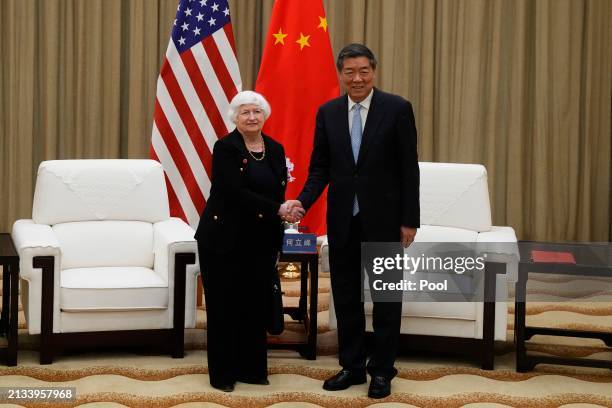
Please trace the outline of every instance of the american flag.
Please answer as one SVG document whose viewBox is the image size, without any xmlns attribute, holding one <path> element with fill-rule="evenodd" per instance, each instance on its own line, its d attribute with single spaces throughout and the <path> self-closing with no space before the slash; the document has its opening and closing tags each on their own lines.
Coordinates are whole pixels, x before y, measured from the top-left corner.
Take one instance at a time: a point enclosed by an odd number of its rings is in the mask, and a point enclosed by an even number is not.
<svg viewBox="0 0 612 408">
<path fill-rule="evenodd" d="M 165 170 L 171 215 L 182 218 L 195 228 L 209 195 L 213 145 L 218 138 L 233 130 L 235 126 L 226 116 L 230 101 L 235 94 L 241 90 L 242 85 L 236 54 L 228 4 L 227 0 L 179 0 L 171 36 L 158 80 L 150 154 L 152 158 L 160 162 Z"/>
</svg>

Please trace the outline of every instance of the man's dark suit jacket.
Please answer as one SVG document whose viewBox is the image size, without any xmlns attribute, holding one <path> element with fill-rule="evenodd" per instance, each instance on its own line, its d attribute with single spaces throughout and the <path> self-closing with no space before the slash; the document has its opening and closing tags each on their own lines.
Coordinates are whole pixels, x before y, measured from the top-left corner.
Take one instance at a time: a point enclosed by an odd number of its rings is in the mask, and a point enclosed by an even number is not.
<svg viewBox="0 0 612 408">
<path fill-rule="evenodd" d="M 266 160 L 270 162 L 277 179 L 274 188 L 274 199 L 269 199 L 250 190 L 247 180 L 251 161 L 241 134 L 235 130 L 216 142 L 213 149 L 212 182 L 210 195 L 196 231 L 195 238 L 203 248 L 220 253 L 230 252 L 240 240 L 256 239 L 261 242 L 269 242 L 272 247 L 280 249 L 282 238 L 281 220 L 277 213 L 280 206 L 284 201 L 287 179 L 285 155 L 282 145 L 263 134 Z M 250 245 L 246 240 L 240 245 Z"/>
<path fill-rule="evenodd" d="M 331 246 L 343 246 L 347 242 L 352 213 L 354 195 L 357 193 L 363 238 L 368 242 L 398 242 L 400 238 L 400 226 L 418 228 L 420 224 L 419 189 L 419 172 L 417 152 L 417 135 L 412 107 L 409 102 L 398 96 L 383 92 L 375 88 L 366 121 L 357 162 L 354 161 L 351 145 L 348 120 L 348 96 L 344 95 L 329 101 L 320 107 L 316 118 L 315 137 L 308 178 L 298 198 L 306 210 L 312 205 L 329 182 L 327 216 L 328 237 Z"/>
</svg>

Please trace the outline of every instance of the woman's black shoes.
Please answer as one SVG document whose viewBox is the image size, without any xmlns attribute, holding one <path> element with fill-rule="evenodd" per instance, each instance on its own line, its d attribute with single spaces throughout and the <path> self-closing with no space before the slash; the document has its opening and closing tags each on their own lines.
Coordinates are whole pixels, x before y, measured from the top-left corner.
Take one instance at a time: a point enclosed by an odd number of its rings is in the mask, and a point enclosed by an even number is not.
<svg viewBox="0 0 612 408">
<path fill-rule="evenodd" d="M 268 385 L 270 384 L 267 378 L 263 377 L 264 378 L 238 378 L 237 381 L 244 383 L 258 385 Z M 230 392 L 234 391 L 235 385 L 233 384 L 212 384 L 211 382 L 211 386 L 216 389 L 226 392 Z"/>
<path fill-rule="evenodd" d="M 213 388 L 226 392 L 230 392 L 234 391 L 234 384 L 211 384 Z"/>
<path fill-rule="evenodd" d="M 258 385 L 268 385 L 270 384 L 267 378 L 263 377 L 265 378 L 252 378 L 254 379 L 248 378 L 238 378 L 237 381 L 244 383 Z"/>
</svg>

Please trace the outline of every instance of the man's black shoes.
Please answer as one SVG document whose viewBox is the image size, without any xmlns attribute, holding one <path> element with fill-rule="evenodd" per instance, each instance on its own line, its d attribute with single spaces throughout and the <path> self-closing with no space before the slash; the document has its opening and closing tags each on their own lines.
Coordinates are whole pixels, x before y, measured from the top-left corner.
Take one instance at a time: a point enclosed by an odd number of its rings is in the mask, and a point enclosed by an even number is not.
<svg viewBox="0 0 612 408">
<path fill-rule="evenodd" d="M 335 375 L 329 378 L 325 381 L 323 385 L 323 389 L 330 391 L 334 391 L 343 390 L 348 388 L 352 385 L 364 384 L 367 380 L 365 372 L 361 373 L 355 373 L 345 369 L 343 369 Z"/>
<path fill-rule="evenodd" d="M 346 389 L 353 385 L 364 384 L 367 380 L 365 373 L 356 373 L 349 370 L 343 369 L 335 375 L 326 380 L 323 385 L 323 389 L 330 391 L 336 391 Z M 368 397 L 378 399 L 384 398 L 390 395 L 391 391 L 391 379 L 384 376 L 373 376 L 371 380 L 368 392 Z"/>
<path fill-rule="evenodd" d="M 383 398 L 390 395 L 391 389 L 391 379 L 383 376 L 373 376 L 369 388 L 368 393 L 368 397 L 378 399 Z"/>
</svg>

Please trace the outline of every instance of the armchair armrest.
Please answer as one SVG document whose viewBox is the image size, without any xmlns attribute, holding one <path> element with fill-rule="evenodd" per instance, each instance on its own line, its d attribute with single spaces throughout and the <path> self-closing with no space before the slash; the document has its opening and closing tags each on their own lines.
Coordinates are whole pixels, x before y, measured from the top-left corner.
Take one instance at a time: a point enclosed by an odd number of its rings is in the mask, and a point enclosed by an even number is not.
<svg viewBox="0 0 612 408">
<path fill-rule="evenodd" d="M 59 272 L 61 263 L 61 250 L 59 242 L 52 229 L 49 225 L 35 223 L 31 220 L 22 219 L 15 222 L 12 231 L 12 238 L 20 258 L 20 276 L 27 282 L 21 293 L 23 307 L 27 317 L 29 334 L 39 334 L 41 321 L 42 279 L 42 269 L 34 267 L 33 262 L 35 257 L 50 256 L 54 258 L 54 271 Z M 53 316 L 54 325 L 53 332 L 59 331 L 60 312 L 59 301 L 60 273 L 55 273 L 53 279 L 54 293 Z"/>
<path fill-rule="evenodd" d="M 323 272 L 330 273 L 329 256 L 329 246 L 328 242 L 327 235 L 317 237 L 317 244 L 320 245 L 321 270 Z"/>
<path fill-rule="evenodd" d="M 486 254 L 488 262 L 498 262 L 506 264 L 506 282 L 516 282 L 518 279 L 518 265 L 520 258 L 520 254 L 515 233 L 512 227 L 501 227 L 493 226 L 490 231 L 479 233 L 477 239 L 478 246 L 482 253 Z"/>
<path fill-rule="evenodd" d="M 172 218 L 153 224 L 154 232 L 154 271 L 168 282 L 169 294 L 170 296 L 169 301 L 170 315 L 174 314 L 174 285 L 175 255 L 179 253 L 194 253 L 196 261 L 195 264 L 187 265 L 185 281 L 185 327 L 190 328 L 195 327 L 196 315 L 197 277 L 200 272 L 198 257 L 197 244 L 194 238 L 195 231 L 183 221 L 177 218 Z"/>
</svg>

